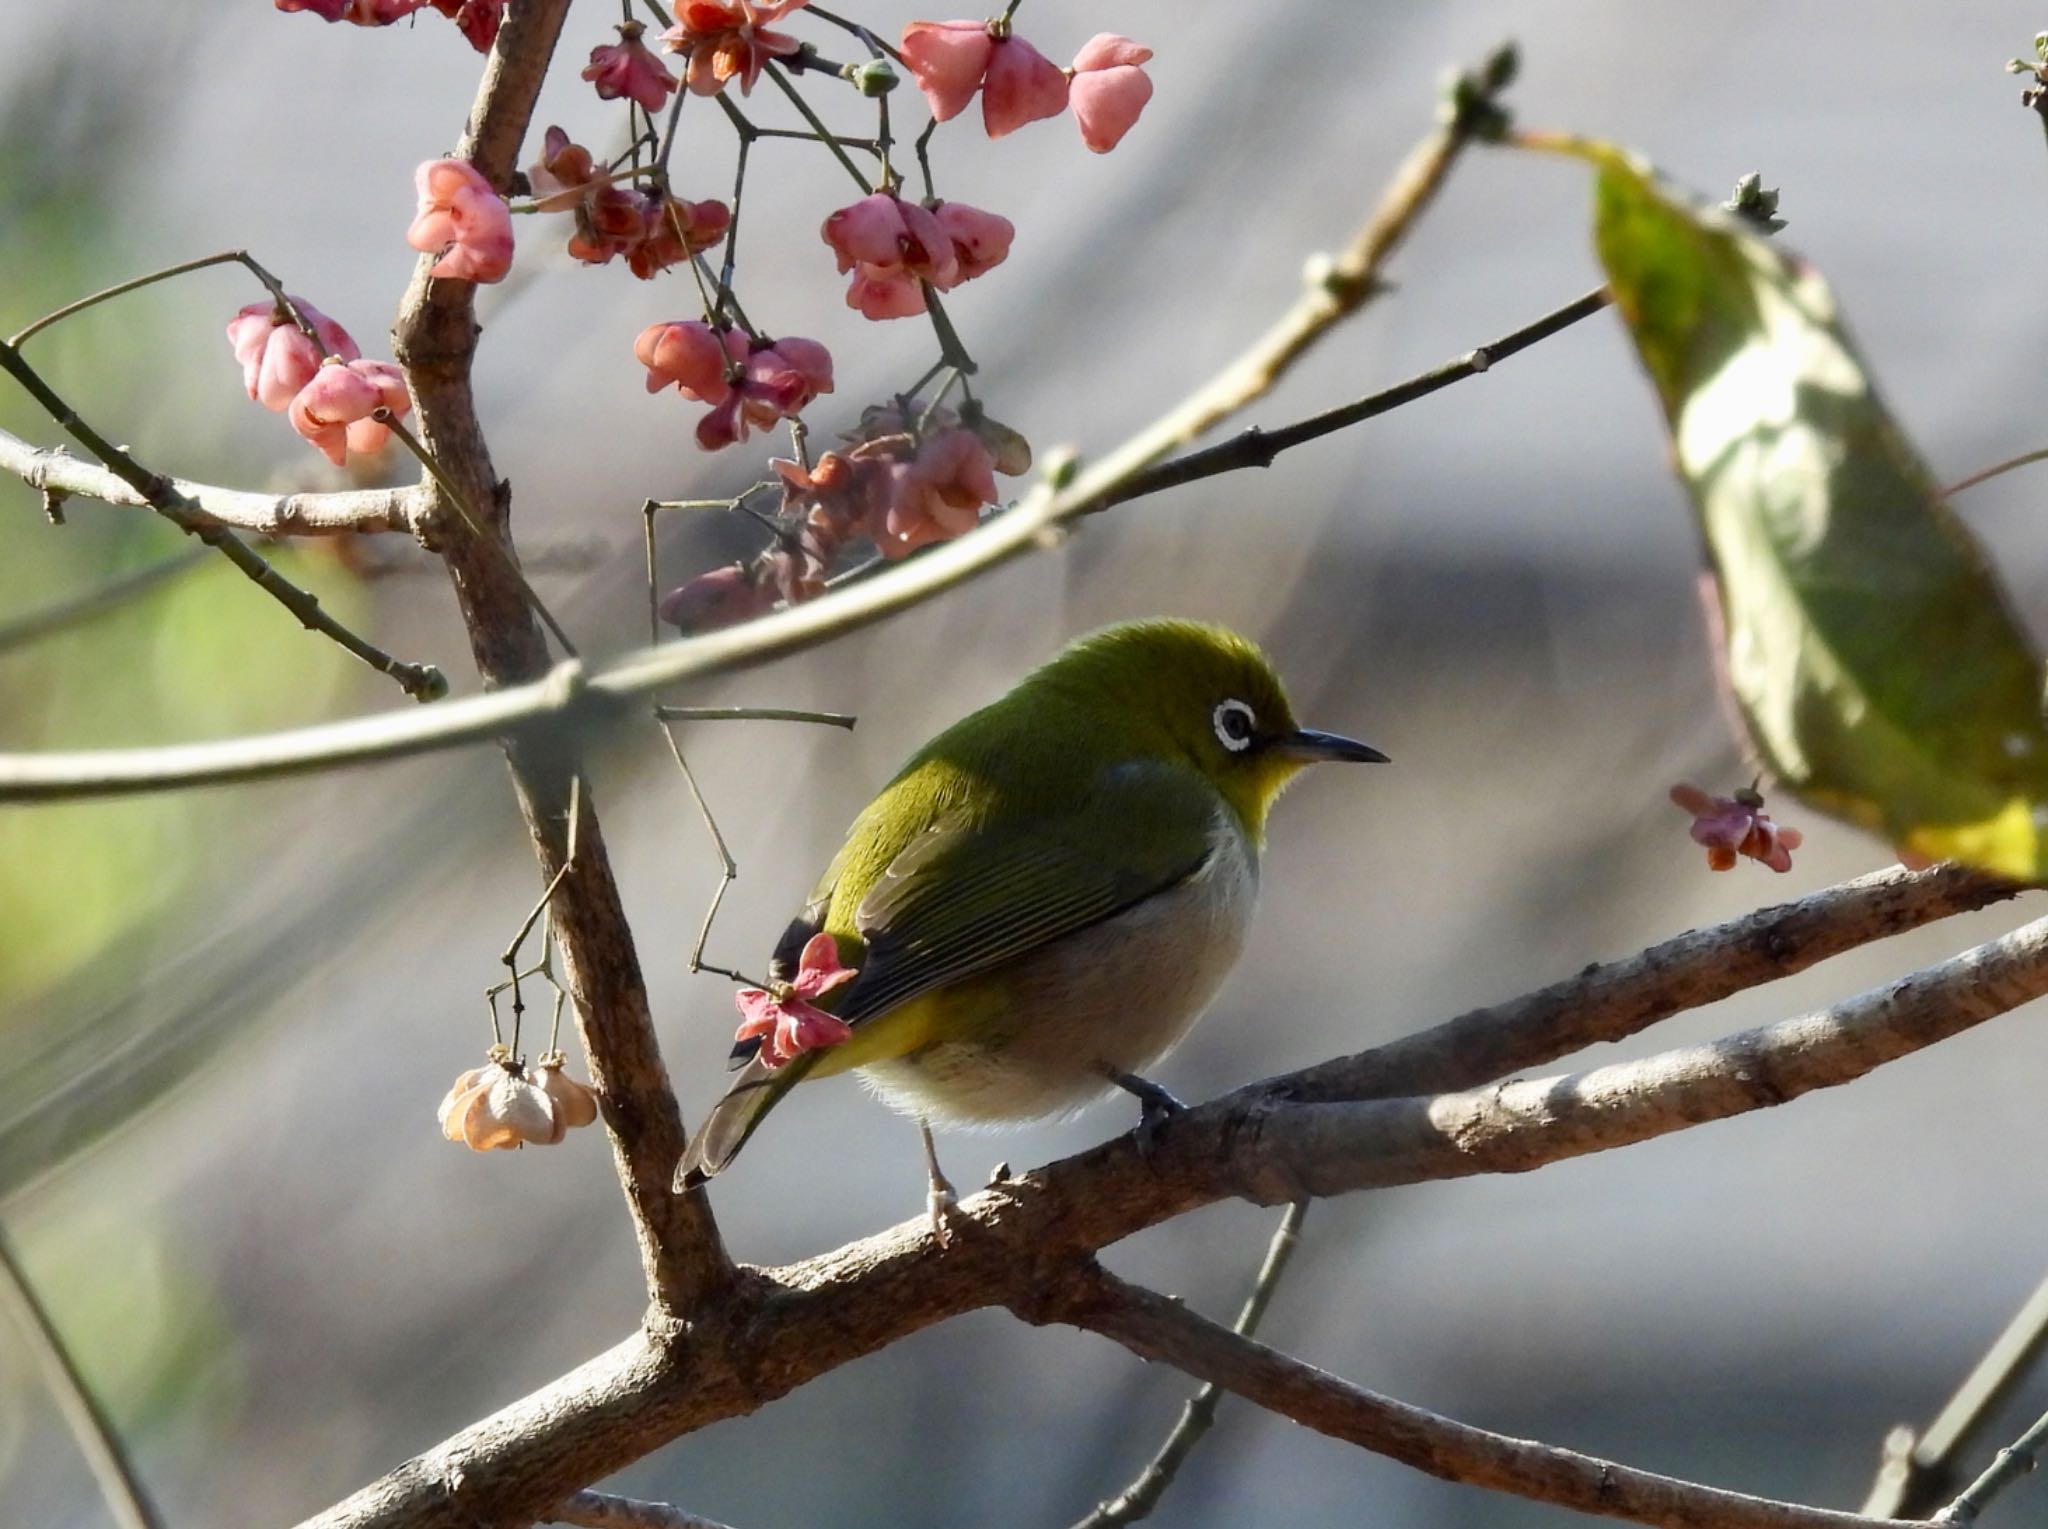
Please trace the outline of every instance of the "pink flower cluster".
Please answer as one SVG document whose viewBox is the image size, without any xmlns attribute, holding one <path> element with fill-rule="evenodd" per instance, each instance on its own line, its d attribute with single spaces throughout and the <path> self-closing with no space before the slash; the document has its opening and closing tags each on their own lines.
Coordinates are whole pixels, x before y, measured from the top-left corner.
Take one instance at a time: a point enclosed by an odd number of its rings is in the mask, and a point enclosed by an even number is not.
<svg viewBox="0 0 2048 1529">
<path fill-rule="evenodd" d="M 778 599 L 794 604 L 821 594 L 832 566 L 847 542 L 866 536 L 886 557 L 897 558 L 976 528 L 983 509 L 998 499 L 994 473 L 1016 476 L 1030 470 L 1030 447 L 1020 434 L 974 410 L 965 419 L 942 409 L 925 411 L 912 400 L 907 409 L 894 406 L 868 408 L 847 452 L 828 452 L 812 467 L 783 458 L 770 463 L 784 484 L 784 513 L 791 521 L 774 546 L 751 564 L 734 564 L 705 573 L 669 593 L 660 606 L 663 619 L 688 632 L 733 624 L 767 611 Z"/>
<path fill-rule="evenodd" d="M 489 50 L 499 29 L 506 0 L 275 0 L 276 9 L 283 12 L 310 11 L 330 23 L 344 21 L 363 27 L 386 27 L 428 6 L 453 20 L 478 52 Z"/>
<path fill-rule="evenodd" d="M 815 1000 L 853 980 L 859 970 L 842 965 L 836 938 L 820 931 L 803 946 L 796 976 L 788 983 L 777 983 L 772 990 L 744 988 L 735 993 L 735 1005 L 743 1017 L 735 1036 L 736 1044 L 759 1039 L 758 1058 L 769 1068 L 778 1069 L 804 1052 L 841 1044 L 851 1037 L 851 1027 L 816 1004 Z"/>
<path fill-rule="evenodd" d="M 1008 219 L 958 202 L 939 201 L 928 207 L 887 192 L 879 192 L 832 213 L 822 226 L 821 237 L 834 250 L 840 273 L 853 272 L 845 302 L 873 321 L 909 316 L 926 311 L 925 284 L 943 292 L 984 273 L 1006 260 L 1016 231 Z"/>
<path fill-rule="evenodd" d="M 781 419 L 793 418 L 821 394 L 833 391 L 832 358 L 824 346 L 805 338 L 752 339 L 738 330 L 719 331 L 700 321 L 657 323 L 637 336 L 634 354 L 647 369 L 646 387 L 652 393 L 673 385 L 684 397 L 712 405 L 696 426 L 695 437 L 704 450 L 716 450 L 746 438 L 750 428 L 768 429 Z"/>
<path fill-rule="evenodd" d="M 501 280 L 510 271 L 514 244 L 509 207 L 477 169 L 466 161 L 452 158 L 424 162 L 416 169 L 418 212 L 406 235 L 408 244 L 420 251 L 441 256 L 429 273 L 436 277 L 489 283 Z"/>
<path fill-rule="evenodd" d="M 673 0 L 672 9 L 678 23 L 663 35 L 666 50 L 686 57 L 685 80 L 690 93 L 705 96 L 719 94 L 730 80 L 738 78 L 742 95 L 749 94 L 766 63 L 772 58 L 792 56 L 801 50 L 801 43 L 792 36 L 769 29 L 769 24 L 806 5 L 806 0 Z"/>
<path fill-rule="evenodd" d="M 314 331 L 317 340 L 300 330 L 283 307 L 261 302 L 244 307 L 227 327 L 227 335 L 243 371 L 248 396 L 272 411 L 285 413 L 293 427 L 338 466 L 345 465 L 348 452 L 375 453 L 388 442 L 389 428 L 370 417 L 381 407 L 402 418 L 412 403 L 400 370 L 391 362 L 361 359 L 358 346 L 342 327 L 296 295 L 290 301 Z"/>
<path fill-rule="evenodd" d="M 585 264 L 605 264 L 621 254 L 634 274 L 643 279 L 719 244 L 729 229 L 732 215 L 724 203 L 714 200 L 695 202 L 614 184 L 596 166 L 589 149 L 571 141 L 563 129 L 551 126 L 544 136 L 543 158 L 527 172 L 541 211 L 573 210 L 577 227 L 567 246 L 570 253 Z"/>
<path fill-rule="evenodd" d="M 1801 846 L 1804 837 L 1798 829 L 1777 826 L 1763 810 L 1764 798 L 1752 787 L 1739 788 L 1733 797 L 1715 796 L 1690 783 L 1672 786 L 1669 799 L 1694 817 L 1690 837 L 1706 849 L 1711 871 L 1733 870 L 1739 857 L 1751 858 L 1782 874 L 1792 868 L 1791 852 Z"/>
<path fill-rule="evenodd" d="M 1136 122 L 1154 88 L 1141 67 L 1153 56 L 1151 50 L 1117 34 L 1100 33 L 1081 48 L 1069 69 L 1062 71 L 1000 21 L 911 22 L 904 30 L 900 50 L 939 122 L 961 114 L 979 91 L 987 136 L 997 139 L 1033 121 L 1056 116 L 1071 105 L 1086 148 L 1099 154 L 1112 150 Z"/>
</svg>

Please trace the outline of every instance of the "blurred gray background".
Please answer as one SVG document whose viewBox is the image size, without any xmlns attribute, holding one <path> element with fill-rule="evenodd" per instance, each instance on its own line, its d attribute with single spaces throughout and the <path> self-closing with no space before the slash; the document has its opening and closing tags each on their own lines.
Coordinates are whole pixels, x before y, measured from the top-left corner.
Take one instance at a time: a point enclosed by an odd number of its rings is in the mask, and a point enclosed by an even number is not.
<svg viewBox="0 0 2048 1529">
<path fill-rule="evenodd" d="M 440 1140 L 433 1105 L 488 1040 L 479 995 L 537 885 L 498 758 L 482 750 L 317 781 L 0 818 L 0 1179 L 7 1222 L 176 1525 L 278 1524 L 311 1512 L 620 1337 L 643 1309 L 634 1251 L 601 1137 L 482 1158 Z M 1695 603 L 1696 545 L 1653 402 L 1615 321 L 1603 315 L 1480 378 L 1278 463 L 1117 509 L 1059 548 L 832 648 L 673 698 L 855 710 L 857 733 L 752 724 L 697 728 L 687 747 L 743 870 L 712 940 L 713 957 L 755 966 L 850 817 L 913 746 L 1081 630 L 1153 612 L 1230 621 L 1268 643 L 1309 720 L 1380 744 L 1394 768 L 1311 778 L 1276 813 L 1262 918 L 1243 968 L 1161 1080 L 1191 1098 L 1390 1037 L 1676 932 L 1887 863 L 1884 846 L 1781 803 L 1811 841 L 1792 874 L 1707 875 L 1664 791 L 1681 778 L 1727 790 L 1741 769 L 1714 698 Z M 2002 67 L 2048 19 L 2023 5 L 1339 4 L 1028 3 L 1018 26 L 1058 61 L 1104 25 L 1153 45 L 1156 100 L 1115 155 L 1088 156 L 1065 120 L 990 145 L 971 118 L 938 138 L 941 190 L 1015 219 L 1013 258 L 951 303 L 993 409 L 1037 444 L 1102 451 L 1228 357 L 1294 296 L 1306 257 L 1345 239 L 1429 117 L 1438 72 L 1512 35 L 1523 45 L 1520 120 L 1619 138 L 1714 196 L 1751 168 L 1784 190 L 1785 240 L 1825 270 L 1903 422 L 1944 479 L 2038 445 L 2048 158 Z M 2048 1043 L 2021 1013 L 1831 1095 L 1530 1176 L 1424 1187 L 1318 1206 L 1268 1335 L 1344 1376 L 1474 1422 L 1752 1491 L 1853 1508 L 1892 1423 L 1926 1419 L 2048 1265 L 2038 1164 Z M 376 353 L 407 274 L 412 165 L 453 145 L 480 62 L 442 20 L 370 33 L 244 4 L 0 3 L 0 325 L 151 266 L 244 244 Z M 767 1409 L 676 1443 L 610 1483 L 740 1525 L 1062 1525 L 1125 1482 L 1169 1424 L 1186 1384 L 1092 1338 L 984 1314 L 918 1336 Z M 561 550 L 583 571 L 542 581 L 591 653 L 639 640 L 639 500 L 733 492 L 757 458 L 695 451 L 692 408 L 644 394 L 629 345 L 644 324 L 694 312 L 688 285 L 573 266 L 562 220 L 522 220 L 516 280 L 484 296 L 479 399 L 526 551 Z M 64 747 L 219 735 L 398 705 L 395 689 L 324 652 L 228 570 L 207 570 L 87 630 L 0 653 L 0 748 Z M 1324 346 L 1249 417 L 1270 424 L 1372 390 L 1532 319 L 1595 283 L 1582 166 L 1477 151 L 1391 272 L 1399 289 Z M 251 486 L 339 482 L 281 423 L 244 400 L 220 330 L 254 285 L 220 270 L 127 300 L 34 342 L 53 380 L 154 467 Z M 845 1081 L 798 1094 L 715 1192 L 733 1250 L 757 1262 L 814 1254 L 918 1211 L 922 1189 L 912 1128 Z M 652 729 L 597 761 L 595 781 L 687 1115 L 714 1097 L 733 1015 L 724 985 L 681 969 L 716 863 Z M 1226 1401 L 1222 1423 L 1159 1511 L 1166 1525 L 1536 1523 L 1562 1515 L 1438 1483 Z M 925 365 L 927 332 L 852 316 L 814 230 L 848 187 L 814 148 L 769 142 L 755 152 L 739 291 L 761 321 L 832 346 L 840 386 L 811 416 L 827 432 Z M 0 622 L 174 552 L 178 537 L 140 514 L 79 503 L 55 530 L 25 490 L 0 484 Z M 10 1524 L 97 1525 L 103 1512 L 13 1334 L 0 1337 L 0 1497 Z M 316 546 L 280 558 L 393 650 L 470 681 L 466 648 L 431 566 L 394 544 L 371 579 Z M 2015 923 L 2010 909 L 1955 922 L 1657 1029 L 1604 1061 L 1821 1005 Z M 1113 1265 L 1218 1313 L 1235 1308 L 1271 1214 L 1228 1204 L 1112 1249 Z M 2038 631 L 2044 613 L 2038 473 L 1962 499 Z M 940 1143 L 957 1178 L 1064 1154 L 1131 1124 L 1109 1105 L 1071 1123 Z M 539 119 L 607 143 L 617 120 L 574 75 L 617 11 L 579 5 Z M 701 107 L 677 159 L 687 195 L 727 194 L 731 139 Z M 678 578 L 747 544 L 728 524 L 671 525 L 662 556 Z M 846 7 L 887 34 L 921 11 L 894 1 Z M 10 394 L 0 424 L 43 441 L 56 434 Z M 2022 1486 L 2000 1514 L 2040 1522 L 2044 1489 Z M 2048 1403 L 2047 1377 L 2013 1402 L 2013 1429 Z"/>
</svg>

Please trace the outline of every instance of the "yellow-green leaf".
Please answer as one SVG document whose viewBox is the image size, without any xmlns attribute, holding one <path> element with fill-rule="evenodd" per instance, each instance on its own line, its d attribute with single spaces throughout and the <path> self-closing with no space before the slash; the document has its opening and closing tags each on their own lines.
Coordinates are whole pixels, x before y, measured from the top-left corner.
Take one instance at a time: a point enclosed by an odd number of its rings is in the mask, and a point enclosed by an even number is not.
<svg viewBox="0 0 2048 1529">
<path fill-rule="evenodd" d="M 1596 243 L 1616 300 L 1667 413 L 1675 463 L 1697 510 L 1718 591 L 1726 645 L 1726 674 L 1762 761 L 1783 787 L 1924 857 L 1962 859 L 2023 879 L 2048 875 L 2048 730 L 2042 719 L 2042 666 L 1980 546 L 1942 500 L 1931 477 L 1882 404 L 1821 276 L 1733 216 L 1672 194 L 1641 164 L 1605 145 L 1576 145 L 1598 167 Z"/>
</svg>

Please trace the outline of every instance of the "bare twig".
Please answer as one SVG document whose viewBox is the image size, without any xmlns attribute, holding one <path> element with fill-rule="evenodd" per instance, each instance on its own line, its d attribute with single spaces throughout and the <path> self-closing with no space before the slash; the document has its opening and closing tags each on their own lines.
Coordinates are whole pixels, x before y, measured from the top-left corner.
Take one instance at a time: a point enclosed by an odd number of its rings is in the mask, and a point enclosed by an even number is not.
<svg viewBox="0 0 2048 1529">
<path fill-rule="evenodd" d="M 2048 448 L 2028 452 L 1978 471 L 1940 490 L 1941 497 L 1950 497 L 2010 472 L 2039 462 L 2048 461 Z"/>
<path fill-rule="evenodd" d="M 1221 1197 L 1270 1201 L 1482 1173 L 1517 1172 L 1784 1104 L 1810 1090 L 1841 1085 L 2048 991 L 2048 921 L 2041 921 L 1822 1012 L 1575 1076 L 1531 1079 L 1440 1097 L 1337 1103 L 1297 1103 L 1298 1074 L 1251 1087 L 1166 1119 L 1142 1147 L 1129 1135 L 964 1199 L 949 1219 L 953 1245 L 939 1258 L 925 1216 L 796 1266 L 748 1273 L 726 1291 L 719 1322 L 679 1345 L 641 1334 L 422 1455 L 314 1521 L 323 1529 L 461 1529 L 471 1524 L 538 1516 L 579 1483 L 601 1478 L 665 1442 L 724 1417 L 752 1411 L 830 1370 L 953 1315 L 1001 1303 L 1034 1320 L 1070 1321 L 1060 1304 L 1061 1277 L 1098 1248 Z M 1794 1507 L 1638 1473 L 1535 1446 L 1499 1455 L 1495 1436 L 1446 1422 L 1441 1432 L 1416 1428 L 1429 1414 L 1386 1413 L 1386 1452 L 1472 1481 L 1658 1524 L 1838 1529 L 1871 1521 Z M 1192 1373 L 1265 1401 L 1262 1379 L 1205 1362 Z M 1219 1327 L 1239 1356 L 1257 1347 Z"/>
<path fill-rule="evenodd" d="M 113 1517 L 122 1529 L 163 1529 L 163 1523 L 121 1446 L 118 1434 L 73 1361 L 64 1342 L 35 1293 L 5 1233 L 0 1228 L 0 1303 L 13 1317 L 32 1350 L 59 1409 L 65 1419 Z"/>
<path fill-rule="evenodd" d="M 2048 1280 L 2041 1282 L 1926 1429 L 1917 1434 L 1904 1424 L 1888 1437 L 1879 1474 L 1861 1509 L 1866 1515 L 1911 1518 L 1926 1516 L 1956 1489 L 1959 1455 L 1993 1411 L 2009 1394 L 2048 1340 Z"/>
<path fill-rule="evenodd" d="M 118 283 L 70 303 L 42 316 L 9 338 L 7 344 L 19 347 L 35 334 L 69 317 L 109 300 L 166 280 L 220 264 L 237 263 L 249 270 L 270 292 L 274 301 L 298 328 L 318 344 L 320 337 L 294 301 L 285 291 L 280 280 L 243 250 L 236 249 L 182 262 Z"/>
<path fill-rule="evenodd" d="M 273 537 L 416 532 L 423 503 L 417 487 L 271 495 L 170 478 L 169 489 L 186 502 L 193 529 L 213 525 Z M 16 477 L 38 492 L 90 498 L 120 507 L 151 508 L 149 499 L 114 472 L 81 460 L 60 449 L 39 448 L 0 429 L 0 471 Z"/>
<path fill-rule="evenodd" d="M 192 547 L 122 577 L 0 624 L 0 653 L 35 642 L 76 625 L 82 624 L 152 591 L 164 583 L 212 558 L 209 548 Z"/>
<path fill-rule="evenodd" d="M 1075 1525 L 1075 1529 L 1108 1529 L 1147 1518 L 1197 1445 L 1213 1425 L 1223 1388 L 1206 1381 L 1189 1401 L 1161 1447 L 1132 1483 L 1114 1498 L 1104 1501 Z M 1243 1337 L 1253 1336 L 1298 1244 L 1299 1233 L 1307 1211 L 1307 1201 L 1291 1202 L 1275 1232 L 1253 1286 L 1232 1330 Z"/>
<path fill-rule="evenodd" d="M 581 1529 L 726 1529 L 723 1525 L 666 1504 L 587 1490 L 573 1494 L 554 1509 L 551 1522 L 574 1525 Z"/>
<path fill-rule="evenodd" d="M 1990 1467 L 1961 1494 L 1936 1515 L 1936 1523 L 1967 1525 L 1972 1523 L 1993 1498 L 2020 1478 L 2037 1468 L 2039 1451 L 2048 1443 L 2048 1414 L 2039 1418 L 2011 1445 L 2001 1449 Z"/>
<path fill-rule="evenodd" d="M 1251 1400 L 1301 1425 L 1391 1458 L 1442 1479 L 1481 1486 L 1578 1511 L 1672 1529 L 1866 1529 L 1893 1522 L 1762 1498 L 1647 1472 L 1547 1444 L 1494 1433 L 1361 1388 L 1225 1328 L 1174 1301 L 1092 1267 L 1073 1275 L 1052 1308 L 1058 1319 L 1111 1338 L 1146 1359 L 1163 1361 Z"/>
<path fill-rule="evenodd" d="M 857 717 L 848 714 L 781 708 L 735 706 L 731 707 L 693 707 L 664 705 L 655 707 L 656 717 L 665 722 L 748 720 L 781 721 L 817 724 L 852 730 L 857 724 Z"/>
<path fill-rule="evenodd" d="M 195 507 L 170 481 L 143 468 L 128 452 L 103 437 L 77 414 L 21 356 L 16 346 L 0 341 L 0 369 L 12 376 L 51 417 L 165 519 L 216 549 L 307 628 L 329 638 L 375 670 L 392 676 L 415 700 L 435 700 L 446 693 L 446 679 L 436 667 L 399 661 L 328 616 L 314 595 L 295 587 L 230 531 L 197 516 Z"/>
</svg>

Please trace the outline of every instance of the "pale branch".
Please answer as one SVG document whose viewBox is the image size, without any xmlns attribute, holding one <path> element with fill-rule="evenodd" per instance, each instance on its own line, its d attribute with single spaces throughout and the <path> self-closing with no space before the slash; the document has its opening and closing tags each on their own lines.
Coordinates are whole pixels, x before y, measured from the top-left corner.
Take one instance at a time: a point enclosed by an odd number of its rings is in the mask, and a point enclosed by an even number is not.
<svg viewBox="0 0 2048 1529">
<path fill-rule="evenodd" d="M 77 1367 L 61 1335 L 36 1294 L 5 1233 L 0 1228 L 0 1307 L 13 1316 L 37 1363 L 115 1522 L 123 1529 L 163 1529 L 163 1523 L 126 1454 L 110 1419 Z"/>
<path fill-rule="evenodd" d="M 2032 1293 L 1930 1424 L 1918 1433 L 1904 1424 L 1887 1436 L 1880 1470 L 1861 1511 L 1871 1516 L 1920 1517 L 1935 1509 L 1956 1487 L 1960 1452 L 2017 1384 L 2048 1341 L 2048 1280 L 2044 1280 Z"/>
<path fill-rule="evenodd" d="M 51 603 L 0 623 L 0 653 L 30 644 L 92 620 L 154 590 L 161 585 L 213 558 L 209 548 L 196 546 L 66 599 Z"/>
<path fill-rule="evenodd" d="M 1263 1202 L 1486 1173 L 1519 1172 L 1783 1104 L 1813 1089 L 1838 1086 L 2048 991 L 2048 921 L 2041 921 L 1827 1010 L 1609 1068 L 1430 1098 L 1301 1103 L 1292 1096 L 1303 1073 L 1256 1084 L 1166 1119 L 1143 1144 L 1131 1134 L 966 1198 L 949 1219 L 951 1246 L 940 1252 L 922 1216 L 830 1253 L 773 1271 L 742 1270 L 714 1311 L 687 1336 L 639 1334 L 560 1380 L 454 1436 L 311 1522 L 328 1529 L 464 1529 L 474 1523 L 537 1517 L 572 1488 L 612 1473 L 663 1443 L 720 1419 L 754 1411 L 821 1374 L 961 1312 L 1001 1304 L 1035 1320 L 1064 1320 L 1032 1304 L 1102 1247 L 1203 1205 L 1234 1196 Z"/>
<path fill-rule="evenodd" d="M 433 700 L 446 693 L 446 678 L 434 666 L 399 661 L 329 616 L 313 594 L 296 587 L 226 528 L 196 519 L 195 506 L 167 479 L 142 467 L 129 452 L 106 439 L 65 402 L 7 341 L 0 341 L 0 371 L 6 371 L 54 420 L 165 519 L 214 548 L 308 629 L 329 638 L 365 664 L 394 678 L 415 700 Z"/>
<path fill-rule="evenodd" d="M 936 597 L 1017 557 L 1055 545 L 1059 529 L 1108 505 L 1146 464 L 1142 435 L 1058 490 L 1041 483 L 1011 509 L 969 534 L 834 590 L 831 594 L 734 626 L 627 653 L 584 678 L 564 664 L 555 681 L 501 686 L 490 695 L 443 702 L 429 718 L 390 713 L 310 728 L 197 744 L 142 749 L 0 755 L 0 802 L 75 799 L 277 778 L 312 771 L 401 758 L 505 735 L 515 739 L 567 722 L 561 694 L 573 671 L 587 721 L 616 710 L 615 703 L 806 651 Z"/>
<path fill-rule="evenodd" d="M 1130 1485 L 1113 1498 L 1105 1500 L 1075 1524 L 1074 1529 L 1110 1529 L 1147 1518 L 1201 1440 L 1213 1426 L 1223 1388 L 1207 1380 L 1187 1403 L 1165 1441 Z M 1241 1336 L 1253 1337 L 1296 1249 L 1308 1202 L 1294 1201 L 1288 1207 L 1269 1244 L 1265 1258 L 1232 1330 Z"/>
<path fill-rule="evenodd" d="M 2008 901 L 2026 888 L 1988 873 L 1951 863 L 1920 870 L 1894 866 L 1708 927 L 1686 932 L 1621 960 L 1594 964 L 1568 978 L 1503 1003 L 1479 1007 L 1432 1028 L 1296 1073 L 1291 1096 L 1304 1101 L 1392 1097 L 1467 1088 L 1552 1062 L 1596 1044 L 1622 1040 L 1677 1012 L 1698 1008 L 1770 981 L 1796 974 L 1832 956 L 1927 924 Z"/>
<path fill-rule="evenodd" d="M 165 478 L 169 491 L 187 504 L 188 529 L 225 528 L 268 537 L 318 536 L 418 531 L 424 502 L 418 486 L 275 495 Z M 152 508 L 150 498 L 119 475 L 54 448 L 40 448 L 0 429 L 0 469 L 44 495 L 87 498 L 119 507 Z"/>
<path fill-rule="evenodd" d="M 1034 1317 L 1063 1322 L 1106 1336 L 1147 1360 L 1163 1362 L 1245 1398 L 1310 1429 L 1401 1462 L 1440 1479 L 1490 1489 L 1582 1512 L 1671 1529 L 1869 1529 L 1898 1522 L 1753 1496 L 1649 1472 L 1548 1444 L 1499 1434 L 1366 1390 L 1198 1315 L 1181 1302 L 1131 1284 L 1091 1265 L 1074 1271 Z"/>
<path fill-rule="evenodd" d="M 581 1529 L 726 1529 L 721 1524 L 663 1503 L 631 1498 L 588 1490 L 573 1494 L 555 1507 L 550 1522 L 577 1526 Z"/>
<path fill-rule="evenodd" d="M 506 738 L 505 751 L 543 886 L 554 886 L 551 919 L 589 1068 L 633 1225 L 650 1301 L 649 1332 L 680 1332 L 691 1317 L 713 1308 L 733 1273 L 705 1197 L 671 1195 L 670 1180 L 687 1138 L 659 1049 L 637 951 L 611 866 L 597 808 L 586 791 L 577 803 L 579 835 L 572 866 L 567 828 L 579 769 L 573 728 L 548 738 L 528 729 Z M 404 368 L 416 407 L 412 432 L 438 469 L 423 486 L 425 527 L 444 558 L 479 673 L 493 691 L 475 700 L 493 703 L 532 685 L 565 709 L 575 702 L 574 669 L 561 670 L 550 684 L 548 651 L 510 540 L 510 492 L 498 481 L 475 406 L 471 377 L 478 335 L 472 282 L 432 277 L 433 255 L 418 261 L 392 330 L 395 356 Z M 567 11 L 569 0 L 524 0 L 509 9 L 491 52 L 458 150 L 494 187 L 508 184 Z M 526 1516 L 531 1519 L 595 1475 L 564 1481 Z"/>
<path fill-rule="evenodd" d="M 2019 1479 L 2036 1469 L 2040 1452 L 2048 1443 L 2048 1413 L 2039 1418 L 2011 1445 L 2001 1449 L 1990 1466 L 1960 1495 L 1934 1516 L 1936 1523 L 1969 1526 L 1996 1496 Z"/>
</svg>

